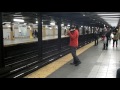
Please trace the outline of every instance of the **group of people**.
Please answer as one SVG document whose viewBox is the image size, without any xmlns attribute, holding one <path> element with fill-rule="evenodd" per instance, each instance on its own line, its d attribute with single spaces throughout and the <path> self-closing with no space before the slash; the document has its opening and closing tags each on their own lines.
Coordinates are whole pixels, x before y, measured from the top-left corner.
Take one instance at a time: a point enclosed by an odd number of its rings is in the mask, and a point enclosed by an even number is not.
<svg viewBox="0 0 120 90">
<path fill-rule="evenodd" d="M 107 30 L 106 27 L 103 31 L 102 36 L 103 46 L 103 50 L 107 50 L 108 48 L 108 43 L 109 45 L 108 41 L 112 39 L 113 39 L 113 48 L 115 45 L 116 42 L 116 48 L 118 46 L 118 42 L 119 36 L 118 30 L 114 29 L 116 30 L 113 30 L 113 33 L 111 30 Z M 95 30 L 94 35 L 95 42 L 95 46 L 99 45 L 98 44 L 99 35 L 97 30 Z"/>
<path fill-rule="evenodd" d="M 118 41 L 120 38 L 119 33 L 117 29 L 114 29 L 111 33 L 111 30 L 110 30 L 104 29 L 106 30 L 103 30 L 102 38 L 103 42 L 103 50 L 107 50 L 108 48 L 108 41 L 112 39 L 113 39 L 113 47 L 115 47 L 115 43 L 116 43 L 116 47 L 118 47 Z M 94 34 L 95 42 L 95 46 L 98 45 L 98 41 L 99 35 L 97 31 L 97 29 Z M 120 67 L 117 71 L 116 78 L 120 78 Z"/>
</svg>

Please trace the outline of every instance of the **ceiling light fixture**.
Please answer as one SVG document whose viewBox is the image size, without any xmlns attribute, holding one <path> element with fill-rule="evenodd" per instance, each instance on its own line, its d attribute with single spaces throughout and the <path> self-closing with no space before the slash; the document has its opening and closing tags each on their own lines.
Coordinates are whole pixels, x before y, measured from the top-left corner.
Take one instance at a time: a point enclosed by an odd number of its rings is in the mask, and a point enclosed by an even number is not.
<svg viewBox="0 0 120 90">
<path fill-rule="evenodd" d="M 24 22 L 24 20 L 22 19 L 13 19 L 13 21 L 20 22 Z"/>
</svg>

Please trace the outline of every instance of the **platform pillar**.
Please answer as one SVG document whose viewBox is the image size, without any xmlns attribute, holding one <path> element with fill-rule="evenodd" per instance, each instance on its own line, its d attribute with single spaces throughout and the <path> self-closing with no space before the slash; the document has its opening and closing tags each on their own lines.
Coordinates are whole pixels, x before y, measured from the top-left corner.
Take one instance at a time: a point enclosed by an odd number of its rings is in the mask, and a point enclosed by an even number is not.
<svg viewBox="0 0 120 90">
<path fill-rule="evenodd" d="M 58 51 L 61 51 L 61 43 L 62 45 L 61 41 L 62 43 L 61 38 L 61 18 L 59 18 L 57 22 L 58 28 Z"/>
<path fill-rule="evenodd" d="M 5 66 L 4 61 L 4 52 L 3 48 L 4 48 L 3 36 L 3 32 L 2 19 L 2 12 L 0 12 L 0 68 L 3 68 Z"/>
<path fill-rule="evenodd" d="M 42 53 L 43 53 L 42 50 L 43 47 L 41 46 L 43 45 L 42 42 L 42 13 L 39 12 L 38 15 L 38 56 L 41 61 L 43 57 L 41 56 L 43 56 Z"/>
</svg>

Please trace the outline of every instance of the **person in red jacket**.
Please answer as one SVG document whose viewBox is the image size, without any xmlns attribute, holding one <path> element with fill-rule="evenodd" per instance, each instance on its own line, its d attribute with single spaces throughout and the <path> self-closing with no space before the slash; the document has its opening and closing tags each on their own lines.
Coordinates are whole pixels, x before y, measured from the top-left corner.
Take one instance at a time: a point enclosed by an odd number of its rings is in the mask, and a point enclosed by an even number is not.
<svg viewBox="0 0 120 90">
<path fill-rule="evenodd" d="M 79 33 L 77 29 L 74 28 L 76 27 L 71 27 L 69 31 L 68 29 L 68 34 L 70 38 L 70 44 L 69 44 L 71 51 L 71 53 L 73 57 L 73 63 L 70 64 L 77 66 L 81 63 L 81 62 L 77 56 L 76 54 L 76 50 L 78 46 L 78 43 Z"/>
</svg>

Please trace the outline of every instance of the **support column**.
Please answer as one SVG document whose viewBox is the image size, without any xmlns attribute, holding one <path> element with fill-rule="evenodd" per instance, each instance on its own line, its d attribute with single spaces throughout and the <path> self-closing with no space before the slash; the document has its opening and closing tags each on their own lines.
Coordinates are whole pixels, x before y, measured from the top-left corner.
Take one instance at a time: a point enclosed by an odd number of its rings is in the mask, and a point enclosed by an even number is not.
<svg viewBox="0 0 120 90">
<path fill-rule="evenodd" d="M 92 35 L 92 26 L 90 26 L 91 32 Z"/>
<path fill-rule="evenodd" d="M 55 26 L 52 26 L 53 34 L 54 37 L 55 35 Z"/>
<path fill-rule="evenodd" d="M 85 27 L 83 25 L 83 35 L 85 35 Z"/>
<path fill-rule="evenodd" d="M 58 28 L 58 51 L 61 51 L 61 18 L 59 18 L 57 22 Z"/>
<path fill-rule="evenodd" d="M 42 30 L 43 34 L 42 32 L 43 35 L 41 36 L 46 37 L 46 30 L 45 26 L 42 26 Z"/>
<path fill-rule="evenodd" d="M 31 24 L 29 30 L 30 28 L 30 39 L 33 39 L 33 26 Z"/>
<path fill-rule="evenodd" d="M 38 13 L 38 56 L 41 61 L 42 59 L 42 52 L 43 54 L 42 49 L 42 13 Z"/>
<path fill-rule="evenodd" d="M 3 47 L 4 49 L 3 45 L 4 47 L 3 38 L 3 32 L 2 19 L 2 12 L 0 12 L 0 68 L 4 67 L 5 66 L 4 61 L 4 52 Z"/>
<path fill-rule="evenodd" d="M 14 30 L 13 32 L 14 28 L 13 21 L 11 19 L 11 23 L 10 27 L 11 25 L 10 30 L 10 40 L 14 40 Z"/>
</svg>

